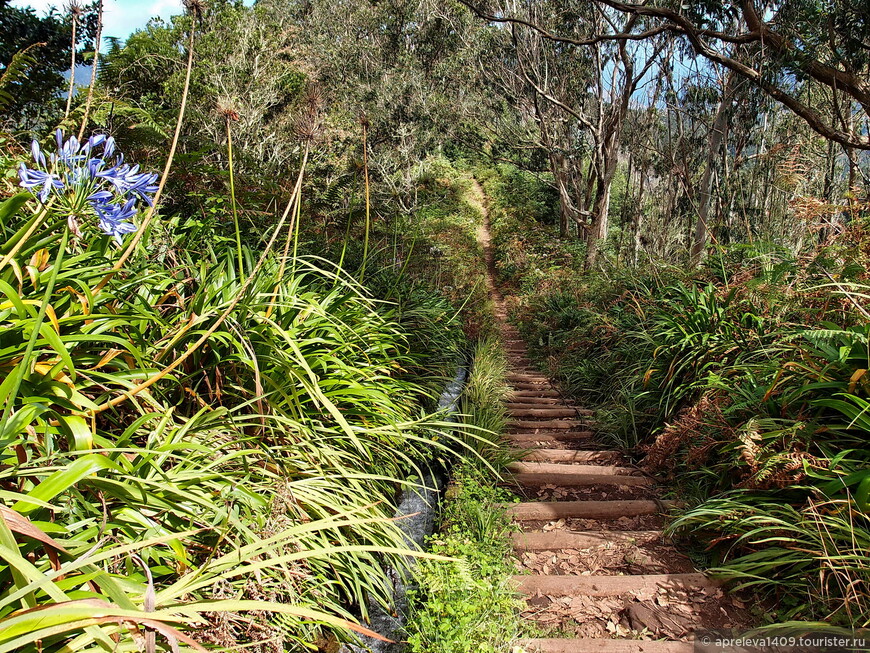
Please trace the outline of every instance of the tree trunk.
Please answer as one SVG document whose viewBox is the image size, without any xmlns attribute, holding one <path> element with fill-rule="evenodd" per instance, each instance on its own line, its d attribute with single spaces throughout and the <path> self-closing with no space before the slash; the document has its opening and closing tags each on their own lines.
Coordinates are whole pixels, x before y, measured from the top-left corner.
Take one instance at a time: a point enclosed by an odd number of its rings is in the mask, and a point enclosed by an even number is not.
<svg viewBox="0 0 870 653">
<path fill-rule="evenodd" d="M 735 73 L 730 72 L 728 76 L 709 137 L 706 161 L 699 188 L 698 218 L 695 225 L 693 241 L 690 254 L 690 265 L 697 266 L 702 259 L 705 250 L 709 232 L 708 225 L 711 204 L 713 175 L 715 164 L 726 133 L 728 113 L 727 109 L 731 102 L 736 78 Z"/>
<path fill-rule="evenodd" d="M 560 201 L 559 224 L 559 230 L 560 238 L 567 237 L 570 223 L 574 220 L 575 209 L 569 193 L 565 158 L 563 154 L 550 153 L 550 159 L 551 169 L 558 189 Z"/>
<path fill-rule="evenodd" d="M 607 238 L 608 222 L 608 215 L 611 193 L 612 182 L 616 169 L 616 160 L 612 162 L 608 161 L 605 165 L 605 174 L 599 177 L 595 201 L 593 209 L 593 221 L 587 239 L 587 246 L 585 266 L 588 270 L 595 265 L 600 249 L 601 241 Z"/>
<path fill-rule="evenodd" d="M 834 178 L 836 171 L 836 158 L 833 141 L 828 141 L 828 147 L 826 155 L 825 174 L 823 186 L 823 199 L 828 204 L 832 203 L 834 183 Z M 826 241 L 828 234 L 828 229 L 829 219 L 823 213 L 820 217 L 817 238 L 817 242 L 820 246 Z"/>
<path fill-rule="evenodd" d="M 642 233 L 644 212 L 643 211 L 643 203 L 645 188 L 645 184 L 647 176 L 646 171 L 642 171 L 640 176 L 637 203 L 636 201 L 634 216 L 634 241 L 632 257 L 632 265 L 636 267 L 639 261 L 639 256 L 642 244 Z"/>
<path fill-rule="evenodd" d="M 612 183 L 616 172 L 618 161 L 618 136 L 621 131 L 621 120 L 614 125 L 607 138 L 602 149 L 600 160 L 601 164 L 596 187 L 596 197 L 592 212 L 593 220 L 587 239 L 587 248 L 585 262 L 585 267 L 590 270 L 597 262 L 601 241 L 607 237 L 608 223 L 608 216 Z"/>
<path fill-rule="evenodd" d="M 577 238 L 586 240 L 588 236 L 588 226 L 585 221 L 592 200 L 595 187 L 596 173 L 595 175 L 596 165 L 594 160 L 590 158 L 585 177 L 585 182 L 582 189 L 577 189 L 577 202 L 578 210 L 575 214 Z"/>
<path fill-rule="evenodd" d="M 631 191 L 632 184 L 634 156 L 629 151 L 628 162 L 628 167 L 626 175 L 626 181 L 620 213 L 620 238 L 617 253 L 617 265 L 624 256 L 624 248 L 628 246 L 626 238 L 629 232 L 629 220 L 628 216 L 632 202 Z"/>
</svg>

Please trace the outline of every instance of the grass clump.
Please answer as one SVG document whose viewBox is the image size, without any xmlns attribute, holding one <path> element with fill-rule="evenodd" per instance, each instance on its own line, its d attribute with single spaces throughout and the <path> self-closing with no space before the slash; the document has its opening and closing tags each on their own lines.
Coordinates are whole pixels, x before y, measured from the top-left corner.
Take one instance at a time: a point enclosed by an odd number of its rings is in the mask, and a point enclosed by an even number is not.
<svg viewBox="0 0 870 653">
<path fill-rule="evenodd" d="M 509 390 L 505 380 L 507 361 L 501 342 L 495 335 L 480 338 L 475 345 L 473 364 L 462 398 L 462 419 L 478 438 L 468 443 L 481 457 L 466 459 L 454 472 L 443 503 L 436 532 L 428 539 L 429 552 L 457 559 L 448 563 L 422 559 L 418 566 L 418 585 L 411 595 L 412 610 L 407 628 L 412 653 L 470 653 L 507 651 L 522 629 L 518 614 L 524 605 L 509 582 L 516 569 L 511 560 L 512 549 L 509 534 L 514 528 L 502 505 L 512 500 L 511 492 L 496 486 L 498 474 L 513 458 L 502 442 L 502 434 L 507 420 L 504 400 Z"/>
<path fill-rule="evenodd" d="M 475 345 L 474 354 L 474 363 L 462 397 L 462 410 L 466 422 L 492 433 L 491 443 L 497 444 L 507 422 L 507 414 L 504 401 L 511 389 L 505 381 L 508 365 L 504 349 L 499 339 L 492 335 L 479 340 Z"/>
<path fill-rule="evenodd" d="M 510 500 L 510 493 L 493 485 L 491 476 L 468 464 L 456 471 L 441 517 L 439 531 L 430 538 L 428 552 L 458 558 L 455 562 L 445 563 L 421 559 L 419 566 L 419 585 L 411 597 L 415 606 L 408 627 L 408 639 L 412 653 L 495 653 L 509 650 L 511 644 L 520 634 L 519 610 L 523 607 L 509 581 L 515 570 L 510 558 L 511 552 L 509 533 L 512 528 L 509 518 L 498 504 Z"/>
</svg>

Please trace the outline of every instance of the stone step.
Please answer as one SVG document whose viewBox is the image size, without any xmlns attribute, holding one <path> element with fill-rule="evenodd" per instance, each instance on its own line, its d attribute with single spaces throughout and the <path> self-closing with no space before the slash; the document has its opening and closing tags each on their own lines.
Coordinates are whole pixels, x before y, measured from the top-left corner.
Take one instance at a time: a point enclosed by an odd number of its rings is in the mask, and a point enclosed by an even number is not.
<svg viewBox="0 0 870 653">
<path fill-rule="evenodd" d="M 663 533 L 659 531 L 586 531 L 582 532 L 560 531 L 548 532 L 521 532 L 512 534 L 514 549 L 522 551 L 556 551 L 564 549 L 584 549 L 602 546 L 607 546 L 613 543 L 639 543 L 660 542 L 663 538 Z"/>
<path fill-rule="evenodd" d="M 528 653 L 692 653 L 695 649 L 692 641 L 661 641 L 617 639 L 593 639 L 589 638 L 567 639 L 543 638 L 539 639 L 523 639 L 517 640 L 516 645 Z"/>
<path fill-rule="evenodd" d="M 617 452 L 609 451 L 584 451 L 557 449 L 537 449 L 526 453 L 523 458 L 524 461 L 533 462 L 564 463 L 589 463 L 593 462 L 604 463 L 610 463 L 617 462 L 622 458 Z"/>
<path fill-rule="evenodd" d="M 669 501 L 639 500 L 606 500 L 604 501 L 570 501 L 548 502 L 526 502 L 510 504 L 506 507 L 507 514 L 517 521 L 548 521 L 566 518 L 595 519 L 609 520 L 624 517 L 664 514 L 674 503 Z"/>
<path fill-rule="evenodd" d="M 519 575 L 512 578 L 519 592 L 527 595 L 560 596 L 573 596 L 602 597 L 619 596 L 635 592 L 646 592 L 660 589 L 696 590 L 713 589 L 719 586 L 716 582 L 701 573 L 686 573 L 682 574 L 653 574 L 620 576 L 606 575 Z"/>
</svg>

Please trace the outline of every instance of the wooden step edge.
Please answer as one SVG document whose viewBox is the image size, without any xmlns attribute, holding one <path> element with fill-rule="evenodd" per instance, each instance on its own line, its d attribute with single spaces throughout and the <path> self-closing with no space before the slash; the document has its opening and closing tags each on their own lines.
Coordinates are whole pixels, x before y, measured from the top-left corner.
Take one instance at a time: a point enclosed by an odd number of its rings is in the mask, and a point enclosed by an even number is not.
<svg viewBox="0 0 870 653">
<path fill-rule="evenodd" d="M 547 532 L 518 532 L 511 535 L 514 549 L 518 551 L 556 551 L 566 549 L 584 549 L 608 545 L 612 543 L 637 543 L 662 542 L 664 538 L 663 532 L 651 530 L 643 531 L 589 531 L 575 532 L 554 530 Z"/>
<path fill-rule="evenodd" d="M 664 501 L 640 499 L 636 500 L 529 502 L 506 504 L 506 512 L 514 521 L 548 521 L 565 518 L 602 519 L 606 520 L 640 516 L 665 514 L 675 504 L 671 501 Z"/>
<path fill-rule="evenodd" d="M 580 638 L 572 639 L 540 638 L 527 638 L 518 640 L 514 644 L 525 653 L 693 653 L 695 648 L 693 641 L 662 641 L 644 640 Z"/>
<path fill-rule="evenodd" d="M 545 389 L 529 390 L 518 388 L 513 388 L 508 395 L 509 398 L 536 399 L 555 399 L 560 401 L 562 400 L 562 396 L 560 392 L 554 389 Z"/>
<path fill-rule="evenodd" d="M 532 392 L 536 393 L 549 392 L 557 392 L 557 395 L 543 395 L 546 396 L 562 396 L 551 383 L 529 383 L 518 381 L 507 381 L 508 385 L 516 392 Z"/>
<path fill-rule="evenodd" d="M 506 434 L 521 437 L 530 438 L 538 436 L 554 437 L 577 438 L 583 439 L 592 437 L 594 435 L 593 431 L 586 429 L 560 429 L 538 428 L 518 427 L 508 424 Z"/>
<path fill-rule="evenodd" d="M 507 481 L 520 487 L 537 488 L 546 485 L 569 487 L 622 486 L 627 487 L 646 487 L 653 484 L 652 479 L 642 476 L 637 476 L 579 473 L 564 472 L 566 473 L 514 473 L 507 477 Z"/>
<path fill-rule="evenodd" d="M 509 409 L 510 416 L 515 419 L 526 418 L 566 418 L 577 417 L 577 413 L 573 409 L 565 407 L 543 408 L 527 408 L 523 409 L 513 408 Z"/>
<path fill-rule="evenodd" d="M 507 467 L 511 472 L 532 474 L 536 473 L 545 474 L 573 474 L 577 473 L 584 474 L 629 477 L 645 477 L 637 468 L 615 465 L 591 465 L 579 463 L 560 463 L 525 461 L 510 462 Z"/>
<path fill-rule="evenodd" d="M 619 462 L 623 457 L 617 452 L 613 451 L 595 451 L 591 450 L 585 451 L 578 450 L 552 449 L 542 448 L 525 452 L 522 461 L 527 462 L 558 463 L 590 463 L 595 462 L 606 463 Z"/>
<path fill-rule="evenodd" d="M 553 430 L 558 430 L 563 429 L 567 430 L 578 429 L 583 426 L 587 426 L 588 422 L 581 420 L 563 419 L 565 420 L 512 420 L 506 424 L 507 428 L 530 429 Z"/>
<path fill-rule="evenodd" d="M 515 442 L 519 444 L 533 442 L 533 443 L 544 442 L 553 442 L 583 440 L 590 440 L 595 434 L 591 431 L 556 431 L 528 432 L 511 430 L 505 434 L 508 442 Z"/>
<path fill-rule="evenodd" d="M 527 595 L 604 597 L 619 596 L 636 592 L 656 591 L 660 589 L 692 591 L 715 590 L 719 585 L 703 573 L 666 574 L 620 575 L 554 575 L 532 574 L 514 576 L 512 580 L 520 593 Z"/>
<path fill-rule="evenodd" d="M 508 401 L 504 403 L 507 409 L 535 409 L 542 408 L 546 409 L 555 408 L 569 408 L 581 417 L 591 417 L 595 412 L 591 410 L 577 407 L 562 401 L 558 398 L 544 397 L 517 397 L 517 399 L 522 399 L 522 401 Z"/>
<path fill-rule="evenodd" d="M 521 381 L 531 383 L 548 383 L 552 380 L 543 374 L 537 373 L 526 373 L 508 372 L 504 377 L 510 381 Z"/>
</svg>

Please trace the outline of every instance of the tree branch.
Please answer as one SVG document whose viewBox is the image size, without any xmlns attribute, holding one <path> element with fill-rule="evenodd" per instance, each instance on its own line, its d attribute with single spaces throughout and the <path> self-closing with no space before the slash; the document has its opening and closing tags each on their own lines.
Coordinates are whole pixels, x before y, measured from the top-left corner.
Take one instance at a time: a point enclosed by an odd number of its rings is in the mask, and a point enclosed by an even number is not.
<svg viewBox="0 0 870 653">
<path fill-rule="evenodd" d="M 716 50 L 706 42 L 706 38 L 737 44 L 757 42 L 769 47 L 779 54 L 795 54 L 795 47 L 789 40 L 773 30 L 760 18 L 752 0 L 741 0 L 740 5 L 750 31 L 733 36 L 719 31 L 699 28 L 686 17 L 670 9 L 618 0 L 594 0 L 620 12 L 663 20 L 658 26 L 636 33 L 624 32 L 597 35 L 588 39 L 577 39 L 558 35 L 532 22 L 520 18 L 495 16 L 479 9 L 469 0 L 458 0 L 478 16 L 490 22 L 518 24 L 532 29 L 545 38 L 556 42 L 579 46 L 589 46 L 610 41 L 626 42 L 644 39 L 667 32 L 684 35 L 697 54 L 742 76 L 756 84 L 760 89 L 801 118 L 812 129 L 824 137 L 843 146 L 870 151 L 870 136 L 863 138 L 833 126 L 816 110 L 773 82 L 766 80 L 760 71 Z M 846 93 L 860 103 L 866 114 L 870 116 L 870 85 L 850 73 L 815 60 L 808 60 L 799 69 L 818 82 Z"/>
</svg>

